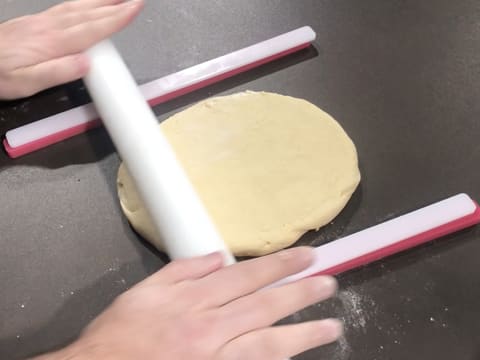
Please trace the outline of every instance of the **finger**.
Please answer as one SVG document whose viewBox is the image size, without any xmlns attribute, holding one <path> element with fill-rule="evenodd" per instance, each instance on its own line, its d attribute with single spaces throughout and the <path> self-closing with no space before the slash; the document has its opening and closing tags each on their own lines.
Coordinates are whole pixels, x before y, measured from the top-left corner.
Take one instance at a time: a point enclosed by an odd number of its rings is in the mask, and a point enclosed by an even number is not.
<svg viewBox="0 0 480 360">
<path fill-rule="evenodd" d="M 155 284 L 170 285 L 183 281 L 201 278 L 219 269 L 223 266 L 224 260 L 222 254 L 217 252 L 205 256 L 186 259 L 176 260 L 164 266 L 161 270 L 142 281 L 139 285 L 151 285 Z"/>
<path fill-rule="evenodd" d="M 296 273 L 303 270 L 311 264 L 313 257 L 313 253 L 311 248 L 303 247 L 298 247 L 260 258 L 242 262 L 222 269 L 203 278 L 195 283 L 196 290 L 199 294 L 203 291 L 210 291 L 214 288 L 215 296 L 208 296 L 202 305 L 214 307 L 223 305 L 231 301 L 255 291 L 289 275 Z"/>
<path fill-rule="evenodd" d="M 106 6 L 118 4 L 124 2 L 124 0 L 74 0 L 72 1 L 66 1 L 52 7 L 45 11 L 44 13 L 52 15 L 59 15 L 69 13 L 101 7 Z"/>
<path fill-rule="evenodd" d="M 16 84 L 12 90 L 20 97 L 26 97 L 48 88 L 79 79 L 87 73 L 88 69 L 88 58 L 82 54 L 78 54 L 55 59 L 35 65 L 18 69 L 12 73 L 12 82 Z"/>
<path fill-rule="evenodd" d="M 337 282 L 333 277 L 325 276 L 319 276 L 301 280 L 297 282 L 277 288 L 263 290 L 246 297 L 243 297 L 226 305 L 220 310 L 222 315 L 230 320 L 235 324 L 233 337 L 256 329 L 267 327 L 284 318 L 306 307 L 327 299 L 333 296 L 337 289 Z"/>
<path fill-rule="evenodd" d="M 119 31 L 125 27 L 132 21 L 142 8 L 143 4 L 143 0 L 132 0 L 120 6 L 117 12 L 110 16 L 79 24 L 68 28 L 58 34 L 59 39 L 56 43 L 56 49 L 57 53 L 65 55 L 84 51 L 100 41 Z"/>
<path fill-rule="evenodd" d="M 56 17 L 56 26 L 63 29 L 84 23 L 86 23 L 116 15 L 122 7 L 127 5 L 121 4 L 123 5 L 115 5 L 99 7 L 91 9 L 79 11 L 68 12 Z"/>
<path fill-rule="evenodd" d="M 336 341 L 342 336 L 343 331 L 343 327 L 340 321 L 332 319 L 309 322 L 300 324 L 272 327 L 254 331 L 240 337 L 227 344 L 221 351 L 218 357 L 225 360 L 234 359 L 238 359 L 238 354 L 242 354 L 242 359 L 257 360 L 282 360 L 302 353 L 310 349 Z"/>
</svg>

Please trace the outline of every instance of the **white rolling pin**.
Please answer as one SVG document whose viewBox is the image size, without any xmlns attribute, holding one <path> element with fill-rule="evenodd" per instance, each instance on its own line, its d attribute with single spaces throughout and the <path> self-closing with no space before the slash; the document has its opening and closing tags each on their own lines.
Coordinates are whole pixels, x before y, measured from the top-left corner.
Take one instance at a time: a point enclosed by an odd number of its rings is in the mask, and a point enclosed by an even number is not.
<svg viewBox="0 0 480 360">
<path fill-rule="evenodd" d="M 91 48 L 87 53 L 90 59 L 90 70 L 84 81 L 107 130 L 136 185 L 140 195 L 164 243 L 168 254 L 173 259 L 197 256 L 219 251 L 225 255 L 225 264 L 231 264 L 236 261 L 225 245 L 183 169 L 177 160 L 175 153 L 159 128 L 157 120 L 121 57 L 114 46 L 108 39 Z"/>
</svg>

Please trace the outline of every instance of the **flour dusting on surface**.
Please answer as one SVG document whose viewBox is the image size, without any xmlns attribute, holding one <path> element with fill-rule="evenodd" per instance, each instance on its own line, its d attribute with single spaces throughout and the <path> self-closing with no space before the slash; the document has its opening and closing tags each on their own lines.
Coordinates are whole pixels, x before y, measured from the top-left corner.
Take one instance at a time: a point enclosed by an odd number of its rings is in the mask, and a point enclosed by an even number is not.
<svg viewBox="0 0 480 360">
<path fill-rule="evenodd" d="M 345 330 L 345 335 L 338 342 L 332 360 L 349 360 L 352 354 L 352 350 L 348 341 L 351 337 L 360 332 L 365 333 L 366 329 L 367 323 L 375 318 L 376 311 L 376 304 L 369 296 L 361 293 L 350 288 L 345 288 L 347 289 L 340 290 L 337 297 L 341 304 L 341 311 L 339 315 L 340 319 L 344 322 Z"/>
<path fill-rule="evenodd" d="M 349 359 L 352 352 L 352 350 L 345 336 L 343 336 L 338 340 L 337 345 L 338 349 L 336 351 L 333 359 L 331 360 L 344 360 Z"/>
<path fill-rule="evenodd" d="M 353 329 L 365 331 L 365 327 L 369 318 L 373 315 L 371 311 L 375 304 L 370 298 L 355 291 L 350 289 L 346 289 L 339 292 L 338 296 L 344 308 L 344 315 L 342 319 L 345 323 L 346 329 L 353 328 Z"/>
<path fill-rule="evenodd" d="M 327 301 L 319 303 L 315 305 L 316 309 L 308 308 L 299 312 L 292 314 L 290 320 L 296 323 L 304 321 L 310 321 L 314 319 L 332 317 L 339 318 L 344 324 L 344 335 L 337 342 L 322 348 L 318 349 L 322 359 L 335 360 L 348 360 L 352 358 L 354 354 L 350 343 L 359 337 L 364 337 L 368 328 L 372 327 L 369 323 L 374 322 L 377 327 L 376 318 L 378 311 L 378 307 L 375 301 L 368 295 L 350 286 L 339 291 L 336 297 Z M 379 345 L 378 352 L 382 353 L 384 349 L 383 345 Z"/>
</svg>

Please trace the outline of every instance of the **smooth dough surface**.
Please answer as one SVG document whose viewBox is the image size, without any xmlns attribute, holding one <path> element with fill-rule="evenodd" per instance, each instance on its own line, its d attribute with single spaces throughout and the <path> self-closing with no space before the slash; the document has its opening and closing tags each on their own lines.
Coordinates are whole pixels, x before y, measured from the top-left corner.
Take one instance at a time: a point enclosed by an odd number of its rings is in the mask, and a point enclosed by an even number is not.
<svg viewBox="0 0 480 360">
<path fill-rule="evenodd" d="M 228 96 L 213 98 L 201 102 L 171 117 L 159 126 L 167 137 L 209 213 L 232 252 L 238 256 L 258 256 L 273 252 L 292 245 L 306 231 L 319 228 L 329 223 L 343 209 L 360 181 L 357 154 L 354 144 L 338 123 L 329 115 L 314 105 L 304 100 L 271 93 L 249 91 Z M 122 164 L 119 170 L 117 183 L 121 206 L 128 219 L 137 232 L 161 250 L 162 245 L 138 196 L 133 182 Z"/>
</svg>

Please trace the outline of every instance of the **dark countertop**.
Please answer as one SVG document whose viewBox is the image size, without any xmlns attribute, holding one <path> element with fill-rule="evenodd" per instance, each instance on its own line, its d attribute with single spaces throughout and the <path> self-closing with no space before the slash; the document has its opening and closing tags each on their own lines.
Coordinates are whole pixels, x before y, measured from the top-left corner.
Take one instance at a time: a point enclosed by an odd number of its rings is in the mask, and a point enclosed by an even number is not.
<svg viewBox="0 0 480 360">
<path fill-rule="evenodd" d="M 360 187 L 335 223 L 315 234 L 308 234 L 301 242 L 317 245 L 463 191 L 480 201 L 480 121 L 480 3 L 475 0 L 365 0 L 331 0 L 150 1 L 138 21 L 115 39 L 138 82 L 142 83 L 307 24 L 319 34 L 314 48 L 154 108 L 160 120 L 181 108 L 209 96 L 248 89 L 272 91 L 304 98 L 320 106 L 339 120 L 358 146 L 363 179 Z M 120 213 L 114 184 L 119 160 L 104 130 L 98 129 L 14 161 L 0 153 L 0 288 L 0 359 L 17 359 L 64 344 L 77 335 L 115 296 L 162 266 L 166 260 L 138 239 Z M 480 271 L 477 264 L 480 251 L 480 230 L 479 226 L 340 276 L 341 290 L 338 299 L 307 309 L 288 320 L 304 320 L 333 315 L 344 317 L 348 326 L 345 341 L 302 355 L 298 359 L 469 359 L 480 359 L 480 312 L 477 305 L 480 294 Z M 0 129 L 2 134 L 9 128 L 50 115 L 86 101 L 80 82 L 42 93 L 30 99 L 0 105 Z M 54 2 L 46 0 L 1 2 L 0 20 L 44 8 Z"/>
</svg>

